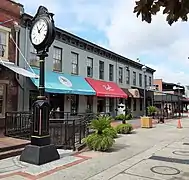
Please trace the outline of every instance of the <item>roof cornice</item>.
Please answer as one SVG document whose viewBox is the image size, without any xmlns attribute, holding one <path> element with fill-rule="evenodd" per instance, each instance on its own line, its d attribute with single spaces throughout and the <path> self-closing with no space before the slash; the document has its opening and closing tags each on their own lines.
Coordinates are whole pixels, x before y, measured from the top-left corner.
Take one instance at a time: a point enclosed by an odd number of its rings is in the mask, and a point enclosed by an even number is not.
<svg viewBox="0 0 189 180">
<path fill-rule="evenodd" d="M 68 32 L 57 27 L 56 28 L 56 40 L 62 41 L 64 43 L 74 46 L 83 50 L 87 51 L 105 58 L 112 59 L 112 60 L 125 63 L 126 66 L 129 66 L 134 67 L 138 69 L 142 69 L 143 64 L 136 62 L 118 54 L 99 46 L 95 44 L 77 36 Z M 26 23 L 29 28 L 31 24 L 31 19 L 34 18 L 30 15 L 25 13 L 22 16 L 22 26 L 25 27 L 26 27 Z M 147 67 L 147 72 L 153 73 L 157 70 L 155 70 L 149 67 Z"/>
</svg>

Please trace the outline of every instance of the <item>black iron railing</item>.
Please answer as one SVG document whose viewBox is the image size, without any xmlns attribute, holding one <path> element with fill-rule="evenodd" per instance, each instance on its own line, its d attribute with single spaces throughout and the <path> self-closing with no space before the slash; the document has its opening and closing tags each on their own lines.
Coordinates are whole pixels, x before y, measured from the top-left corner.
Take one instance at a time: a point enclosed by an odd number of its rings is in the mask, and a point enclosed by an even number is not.
<svg viewBox="0 0 189 180">
<path fill-rule="evenodd" d="M 49 132 L 51 137 L 51 143 L 55 144 L 57 148 L 69 149 L 73 149 L 75 150 L 76 145 L 82 143 L 82 139 L 87 136 L 89 132 L 88 127 L 89 122 L 96 117 L 93 113 L 80 113 L 74 116 L 70 115 L 70 113 L 64 113 L 64 118 L 61 118 L 61 113 L 59 119 L 58 117 L 54 118 L 51 116 L 49 128 Z M 31 135 L 32 119 L 32 113 L 30 112 L 8 112 L 6 113 L 5 122 L 5 135 L 8 136 L 17 138 L 30 140 Z"/>
</svg>

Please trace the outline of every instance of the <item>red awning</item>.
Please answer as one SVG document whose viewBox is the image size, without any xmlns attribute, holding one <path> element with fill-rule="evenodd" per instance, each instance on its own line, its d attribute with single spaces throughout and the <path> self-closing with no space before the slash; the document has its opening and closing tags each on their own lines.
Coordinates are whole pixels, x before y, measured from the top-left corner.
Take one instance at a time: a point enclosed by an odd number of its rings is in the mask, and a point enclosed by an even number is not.
<svg viewBox="0 0 189 180">
<path fill-rule="evenodd" d="M 96 92 L 96 95 L 99 97 L 112 97 L 123 98 L 127 98 L 128 96 L 117 84 L 113 82 L 109 82 L 98 80 L 93 79 L 89 78 L 85 78 L 86 80 L 92 87 Z"/>
</svg>

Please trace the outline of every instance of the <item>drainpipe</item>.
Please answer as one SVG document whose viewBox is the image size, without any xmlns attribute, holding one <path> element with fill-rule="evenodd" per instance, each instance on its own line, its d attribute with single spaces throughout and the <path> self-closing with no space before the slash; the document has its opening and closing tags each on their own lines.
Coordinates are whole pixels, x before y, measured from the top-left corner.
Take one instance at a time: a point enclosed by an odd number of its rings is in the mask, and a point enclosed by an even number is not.
<svg viewBox="0 0 189 180">
<path fill-rule="evenodd" d="M 20 27 L 16 21 L 12 22 L 14 23 L 14 29 L 16 33 L 15 42 L 16 43 L 15 50 L 15 65 L 18 65 L 19 67 L 18 60 L 18 48 L 17 50 L 18 44 L 18 39 L 19 35 Z M 17 83 L 18 81 L 19 87 L 24 88 L 21 86 L 18 76 L 20 76 L 16 74 L 15 76 Z M 17 104 L 17 109 L 18 107 L 18 102 Z"/>
<path fill-rule="evenodd" d="M 20 29 L 20 27 L 17 22 L 14 22 L 14 27 L 16 34 L 16 44 L 18 47 L 18 36 Z M 15 64 L 18 65 L 18 50 L 16 46 L 15 49 Z"/>
<path fill-rule="evenodd" d="M 28 26 L 28 21 L 26 22 L 25 33 L 25 40 L 24 47 L 25 45 L 24 53 L 24 57 L 27 57 L 28 45 L 28 28 L 27 30 Z M 23 87 L 23 102 L 22 103 L 23 107 L 22 108 L 24 112 L 25 108 L 24 110 L 25 104 L 24 105 L 25 101 L 24 102 L 26 92 L 25 91 L 26 89 L 24 85 Z M 23 77 L 23 84 L 26 84 L 26 77 Z M 26 70 L 26 63 L 24 60 L 24 67 Z"/>
</svg>

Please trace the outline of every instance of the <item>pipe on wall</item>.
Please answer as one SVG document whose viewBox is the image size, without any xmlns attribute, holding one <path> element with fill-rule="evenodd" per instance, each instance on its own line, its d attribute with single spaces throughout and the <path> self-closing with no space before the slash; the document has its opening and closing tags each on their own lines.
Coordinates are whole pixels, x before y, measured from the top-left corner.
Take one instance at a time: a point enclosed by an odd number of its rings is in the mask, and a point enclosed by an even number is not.
<svg viewBox="0 0 189 180">
<path fill-rule="evenodd" d="M 28 28 L 27 30 L 28 26 L 28 22 L 26 22 L 25 33 L 25 37 L 24 48 L 25 46 L 24 53 L 24 57 L 27 57 L 28 45 Z M 23 100 L 22 104 L 22 108 L 23 112 L 25 110 L 24 107 L 25 109 L 25 105 L 24 102 L 25 104 L 24 98 L 25 100 L 25 93 L 26 95 L 25 91 L 26 89 L 24 85 L 23 90 L 23 95 L 22 102 Z M 23 77 L 23 84 L 27 83 L 26 82 L 26 77 Z M 26 63 L 24 60 L 24 67 L 26 70 Z"/>
</svg>

